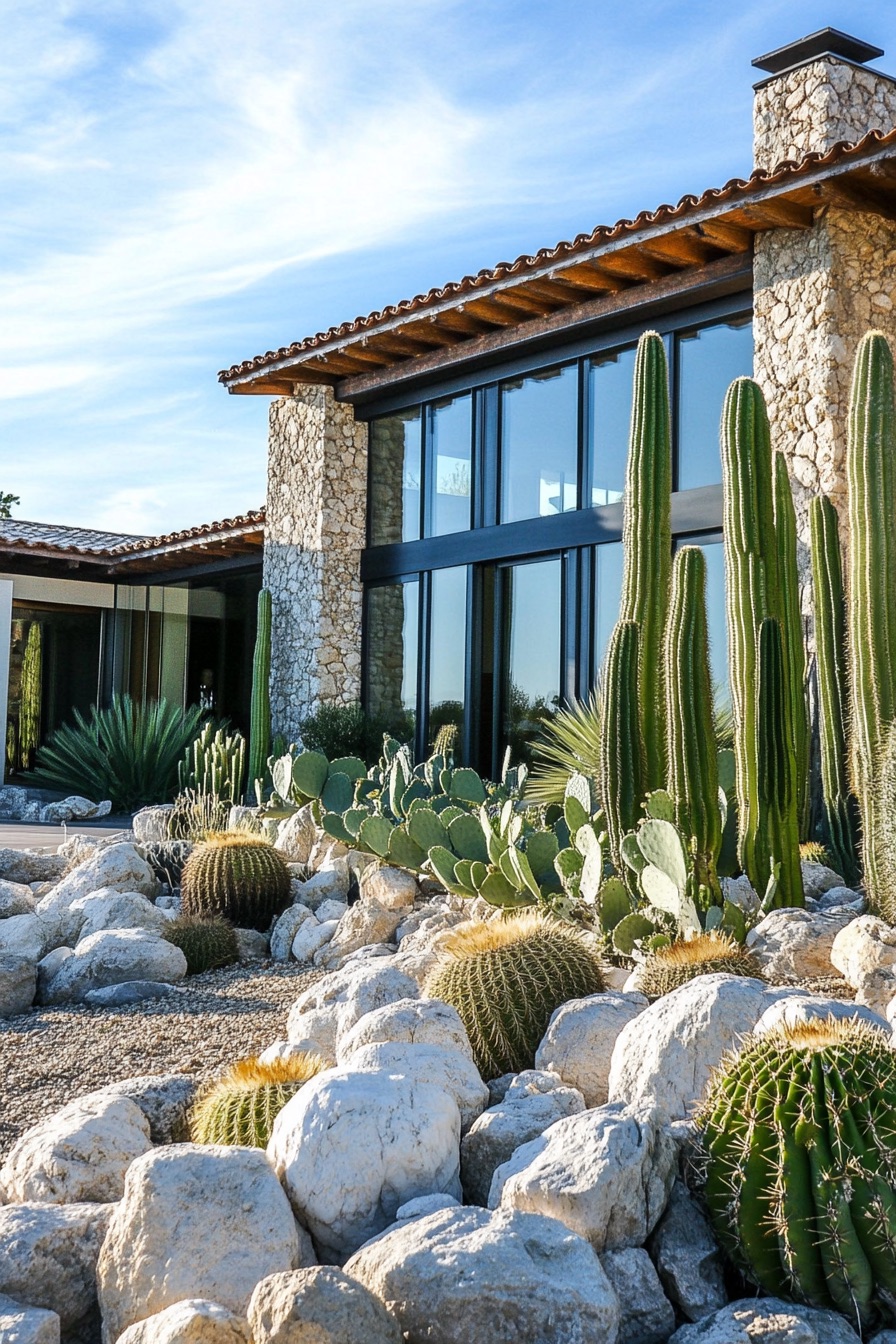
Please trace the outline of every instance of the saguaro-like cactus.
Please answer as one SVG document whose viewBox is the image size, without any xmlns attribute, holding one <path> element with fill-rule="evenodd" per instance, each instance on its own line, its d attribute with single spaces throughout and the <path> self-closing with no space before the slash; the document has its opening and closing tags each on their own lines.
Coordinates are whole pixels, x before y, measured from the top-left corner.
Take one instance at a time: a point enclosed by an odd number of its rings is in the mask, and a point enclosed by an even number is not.
<svg viewBox="0 0 896 1344">
<path fill-rule="evenodd" d="M 257 626 L 253 665 L 251 700 L 251 713 L 249 743 L 249 766 L 247 788 L 252 793 L 256 781 L 264 778 L 267 760 L 270 753 L 271 731 L 270 678 L 271 652 L 271 622 L 272 604 L 270 591 L 263 588 L 259 592 L 257 606 Z"/>
<path fill-rule="evenodd" d="M 601 718 L 603 732 L 600 753 L 600 792 L 614 864 L 619 872 L 623 871 L 620 849 L 623 837 L 636 826 L 647 790 L 644 746 L 639 709 L 639 627 L 634 621 L 620 620 L 614 629 L 608 648 L 603 672 Z"/>
<path fill-rule="evenodd" d="M 774 458 L 773 496 L 778 588 L 774 603 L 782 627 L 783 647 L 787 671 L 787 686 L 795 763 L 795 783 L 799 838 L 807 840 L 809 831 L 810 736 L 805 688 L 806 664 L 803 624 L 801 610 L 797 550 L 796 516 L 786 460 L 778 451 Z"/>
<path fill-rule="evenodd" d="M 718 892 L 716 865 L 722 840 L 717 752 L 715 742 L 705 594 L 706 584 L 706 560 L 700 547 L 683 547 L 675 557 L 664 647 L 663 672 L 666 694 L 667 762 L 667 787 L 675 802 L 677 826 L 695 845 L 695 877 L 712 892 Z"/>
<path fill-rule="evenodd" d="M 820 759 L 823 807 L 827 842 L 836 868 L 851 886 L 857 879 L 857 821 L 855 800 L 848 783 L 846 728 L 846 618 L 841 555 L 836 509 L 826 496 L 812 498 L 809 511 L 814 597 Z"/>
<path fill-rule="evenodd" d="M 38 621 L 33 621 L 30 626 L 23 658 L 21 673 L 20 719 L 20 740 L 19 744 L 21 763 L 26 770 L 33 764 L 33 755 L 40 742 L 40 727 L 43 686 L 42 665 L 42 629 Z"/>
<path fill-rule="evenodd" d="M 875 833 L 879 820 L 873 802 L 876 767 L 885 732 L 896 716 L 896 464 L 896 412 L 892 353 L 884 334 L 872 331 L 861 340 L 855 364 L 849 415 L 847 456 L 850 592 L 848 610 L 852 782 L 862 815 L 862 852 L 865 884 L 871 906 L 890 918 L 896 913 L 896 894 L 884 890 L 877 871 Z"/>
<path fill-rule="evenodd" d="M 623 546 L 625 555 L 620 621 L 636 621 L 640 629 L 640 720 L 645 752 L 647 788 L 663 788 L 665 773 L 665 702 L 661 683 L 662 645 L 667 611 L 671 564 L 671 438 L 667 364 L 662 338 L 655 332 L 646 332 L 639 341 L 635 368 L 631 427 L 624 500 Z"/>
<path fill-rule="evenodd" d="M 804 902 L 800 862 L 795 757 L 789 731 L 788 681 L 781 628 L 776 617 L 768 617 L 760 625 L 756 699 L 757 705 L 755 752 L 758 770 L 758 807 L 756 811 L 756 832 L 749 840 L 762 891 L 773 874 L 777 876 L 777 894 L 773 903 L 775 907 L 803 906 Z"/>
</svg>

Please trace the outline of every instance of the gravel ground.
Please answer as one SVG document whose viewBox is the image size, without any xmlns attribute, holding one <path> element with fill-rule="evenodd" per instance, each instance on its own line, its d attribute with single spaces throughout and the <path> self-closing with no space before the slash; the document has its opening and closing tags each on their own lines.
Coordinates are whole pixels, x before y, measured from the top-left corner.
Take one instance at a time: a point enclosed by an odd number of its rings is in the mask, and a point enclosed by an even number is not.
<svg viewBox="0 0 896 1344">
<path fill-rule="evenodd" d="M 208 972 L 189 978 L 180 993 L 119 1010 L 71 1006 L 47 1007 L 0 1023 L 0 1158 L 25 1129 L 73 1099 L 106 1084 L 142 1074 L 185 1072 L 204 1079 L 241 1056 L 256 1053 L 284 1034 L 289 1008 L 302 991 L 323 973 L 306 965 L 262 962 Z"/>
</svg>

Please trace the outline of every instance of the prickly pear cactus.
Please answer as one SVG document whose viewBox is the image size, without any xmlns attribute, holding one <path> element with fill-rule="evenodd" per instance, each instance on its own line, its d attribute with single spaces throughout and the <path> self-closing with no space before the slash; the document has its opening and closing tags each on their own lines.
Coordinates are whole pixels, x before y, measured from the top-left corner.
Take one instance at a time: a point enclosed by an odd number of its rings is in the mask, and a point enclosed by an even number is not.
<svg viewBox="0 0 896 1344">
<path fill-rule="evenodd" d="M 861 1022 L 827 1019 L 780 1029 L 748 1040 L 739 1054 L 728 1057 L 712 1080 L 698 1120 L 705 1156 L 705 1197 L 719 1242 L 739 1269 L 768 1293 L 843 1312 L 858 1329 L 872 1320 L 880 1307 L 889 1315 L 896 1289 L 896 1058 L 885 1033 Z"/>
<path fill-rule="evenodd" d="M 304 1084 L 327 1067 L 326 1062 L 317 1054 L 302 1053 L 266 1064 L 254 1057 L 238 1061 L 200 1092 L 190 1116 L 190 1130 L 192 1142 L 266 1148 L 277 1115 Z"/>
</svg>

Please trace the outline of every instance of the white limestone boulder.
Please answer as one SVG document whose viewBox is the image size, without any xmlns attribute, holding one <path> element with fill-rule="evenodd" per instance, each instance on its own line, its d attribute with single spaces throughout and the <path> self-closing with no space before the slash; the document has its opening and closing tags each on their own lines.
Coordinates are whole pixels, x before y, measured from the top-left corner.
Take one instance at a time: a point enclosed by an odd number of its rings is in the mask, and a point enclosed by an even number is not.
<svg viewBox="0 0 896 1344">
<path fill-rule="evenodd" d="M 388 943 L 393 937 L 400 919 L 400 912 L 385 907 L 374 901 L 359 902 L 348 908 L 339 920 L 334 934 L 327 944 L 315 954 L 314 963 L 325 967 L 335 966 L 357 950 L 372 944 Z"/>
<path fill-rule="evenodd" d="M 770 911 L 747 935 L 747 945 L 769 980 L 790 980 L 832 975 L 831 952 L 835 938 L 854 917 L 852 912 L 840 910 L 810 911 L 799 907 Z"/>
<path fill-rule="evenodd" d="M 314 820 L 312 804 L 306 804 L 290 816 L 280 822 L 277 829 L 277 835 L 274 846 L 287 861 L 307 865 L 320 833 Z"/>
<path fill-rule="evenodd" d="M 120 929 L 138 929 L 158 935 L 162 935 L 170 919 L 143 894 L 138 892 L 120 892 L 113 888 L 105 888 L 72 902 L 69 908 L 70 913 L 81 917 L 78 941 L 82 941 L 94 933 L 105 930 Z"/>
<path fill-rule="evenodd" d="M 128 1327 L 186 1298 L 205 1298 L 243 1316 L 256 1283 L 269 1274 L 299 1267 L 300 1241 L 288 1200 L 263 1152 L 253 1149 L 182 1144 L 154 1149 L 136 1160 L 128 1170 L 123 1198 L 116 1207 L 97 1264 L 97 1281 L 105 1344 L 113 1344 Z"/>
<path fill-rule="evenodd" d="M 15 883 L 0 879 L 0 919 L 5 919 L 11 916 L 34 913 L 36 904 L 36 899 L 30 887 L 23 883 Z"/>
<path fill-rule="evenodd" d="M 152 899 L 160 893 L 161 886 L 152 869 L 135 845 L 130 843 L 117 843 L 97 850 L 63 877 L 50 893 L 40 899 L 38 906 L 38 914 L 60 909 L 68 909 L 74 901 L 107 888 L 112 888 L 124 892 L 138 892 Z"/>
<path fill-rule="evenodd" d="M 119 1337 L 117 1344 L 258 1344 L 252 1338 L 247 1320 L 217 1303 L 198 1298 L 178 1302 L 146 1319 L 128 1327 Z"/>
<path fill-rule="evenodd" d="M 802 860 L 801 867 L 804 895 L 808 899 L 818 899 L 824 896 L 828 891 L 844 885 L 844 878 L 830 867 L 823 864 Z"/>
<path fill-rule="evenodd" d="M 454 1098 L 461 1115 L 461 1135 L 465 1134 L 488 1105 L 489 1091 L 469 1053 L 438 1045 L 401 1042 L 377 1042 L 358 1047 L 344 1061 L 344 1067 L 365 1072 L 388 1072 L 423 1083 L 430 1082 L 441 1086 Z"/>
<path fill-rule="evenodd" d="M 624 1027 L 616 1041 L 611 1062 L 608 1091 L 610 1100 L 639 1104 L 651 1099 L 673 1120 L 687 1118 L 703 1092 L 713 1068 L 717 1066 L 723 1055 L 751 1030 L 769 1004 L 793 991 L 771 990 L 758 979 L 721 974 L 699 976 L 653 1003 Z"/>
<path fill-rule="evenodd" d="M 314 910 L 325 901 L 331 899 L 347 901 L 352 879 L 346 858 L 335 858 L 327 866 L 322 868 L 306 880 L 296 883 L 297 899 Z"/>
<path fill-rule="evenodd" d="M 665 1344 L 675 1327 L 675 1311 L 665 1294 L 657 1273 L 647 1252 L 640 1248 L 630 1247 L 605 1253 L 600 1256 L 601 1265 L 616 1295 L 620 1307 L 619 1344 Z"/>
<path fill-rule="evenodd" d="M 300 904 L 292 904 L 277 919 L 271 932 L 270 941 L 270 954 L 274 961 L 288 961 L 292 953 L 293 940 L 306 920 L 314 920 L 314 916 L 309 908 Z"/>
<path fill-rule="evenodd" d="M 131 824 L 135 839 L 139 843 L 153 843 L 166 842 L 170 839 L 169 826 L 174 808 L 172 804 L 161 804 L 144 807 L 134 814 Z"/>
<path fill-rule="evenodd" d="M 393 911 L 399 911 L 403 914 L 413 907 L 418 891 L 417 883 L 412 873 L 400 868 L 384 865 L 371 864 L 364 872 L 359 885 L 361 902 L 374 904 Z"/>
<path fill-rule="evenodd" d="M 277 1115 L 267 1152 L 288 1194 L 297 1217 L 312 1234 L 319 1258 L 325 1263 L 339 1262 L 391 1223 L 399 1206 L 419 1195 L 443 1192 L 460 1198 L 459 1167 L 460 1114 L 453 1096 L 440 1085 L 384 1071 L 363 1073 L 344 1066 L 319 1075 L 304 1086 Z"/>
<path fill-rule="evenodd" d="M 647 1244 L 648 1249 L 668 1297 L 689 1321 L 700 1320 L 723 1308 L 727 1302 L 721 1251 L 706 1216 L 681 1181 L 676 1181 L 665 1211 Z"/>
<path fill-rule="evenodd" d="M 62 1203 L 111 1202 L 120 1198 L 124 1188 L 125 1174 L 131 1162 L 151 1148 L 150 1127 L 141 1109 L 127 1097 L 91 1097 L 77 1099 L 27 1130 L 14 1145 L 0 1171 L 0 1190 L 6 1202 Z"/>
<path fill-rule="evenodd" d="M 61 1333 L 61 1324 L 58 1315 L 54 1312 L 39 1308 L 25 1306 L 6 1296 L 0 1296 L 0 1340 L 5 1344 L 60 1344 Z"/>
<path fill-rule="evenodd" d="M 52 928 L 35 913 L 24 913 L 11 916 L 0 921 L 0 955 L 15 956 L 21 957 L 36 963 L 49 951 L 52 940 Z"/>
<path fill-rule="evenodd" d="M 495 1171 L 489 1198 L 490 1207 L 541 1213 L 558 1220 L 590 1242 L 597 1252 L 643 1245 L 664 1211 L 675 1177 L 679 1153 L 664 1116 L 649 1106 L 629 1108 L 617 1102 L 559 1120 L 540 1137 L 518 1148 L 509 1161 Z"/>
<path fill-rule="evenodd" d="M 779 999 L 765 1010 L 753 1029 L 753 1034 L 762 1035 L 785 1026 L 791 1027 L 814 1020 L 832 1017 L 839 1020 L 858 1020 L 870 1026 L 877 1027 L 889 1035 L 891 1027 L 885 1017 L 869 1008 L 853 1002 L 836 999 L 821 995 L 803 993 Z"/>
<path fill-rule="evenodd" d="M 573 1344 L 609 1344 L 616 1340 L 620 1315 L 617 1298 L 592 1247 L 557 1221 L 535 1214 L 465 1208 L 448 1210 L 401 1224 L 363 1247 L 344 1265 L 345 1273 L 374 1292 L 396 1318 L 407 1341 L 430 1344 Z"/>
<path fill-rule="evenodd" d="M 569 1000 L 553 1013 L 535 1058 L 536 1068 L 554 1072 L 567 1084 L 581 1092 L 588 1107 L 601 1106 L 608 1100 L 610 1062 L 616 1041 L 623 1028 L 649 1005 L 647 998 L 639 993 L 621 993 L 607 992 L 580 999 Z"/>
<path fill-rule="evenodd" d="M 42 824 L 62 825 L 77 821 L 96 819 L 109 816 L 112 810 L 111 801 L 105 800 L 96 803 L 87 798 L 77 795 L 71 795 L 64 799 L 49 803 L 40 808 L 39 819 Z"/>
<path fill-rule="evenodd" d="M 887 1005 L 896 994 L 896 929 L 878 917 L 870 915 L 860 915 L 847 924 L 837 935 L 831 949 L 831 962 L 857 992 L 856 1001 L 885 1014 Z"/>
<path fill-rule="evenodd" d="M 98 1255 L 114 1206 L 94 1203 L 59 1205 L 25 1203 L 0 1207 L 0 1291 L 23 1305 L 55 1312 L 60 1319 L 62 1331 L 75 1337 L 84 1329 L 89 1329 L 97 1304 L 95 1276 Z"/>
<path fill-rule="evenodd" d="M 33 882 L 56 882 L 61 878 L 66 866 L 66 859 L 64 855 L 8 848 L 0 848 L 0 879 L 19 884 L 29 884 Z"/>
<path fill-rule="evenodd" d="M 249 1304 L 248 1319 L 254 1344 L 402 1344 L 402 1333 L 396 1320 L 377 1297 L 355 1279 L 330 1266 L 314 1266 L 306 1269 L 272 1275 L 262 1280 L 256 1287 Z"/>
<path fill-rule="evenodd" d="M 348 966 L 323 977 L 301 994 L 290 1010 L 287 1023 L 288 1040 L 318 1039 L 325 1057 L 335 1058 L 339 1040 L 367 1013 L 403 999 L 419 997 L 419 987 L 416 981 L 388 964 L 379 965 L 374 963 Z"/>
<path fill-rule="evenodd" d="M 0 953 L 0 1018 L 9 1018 L 26 1013 L 34 1002 L 37 990 L 37 967 L 32 959 L 20 955 Z"/>
<path fill-rule="evenodd" d="M 820 1310 L 770 1297 L 736 1301 L 697 1323 L 683 1325 L 670 1337 L 669 1344 L 860 1344 L 859 1337 L 843 1317 L 832 1311 Z"/>
<path fill-rule="evenodd" d="M 298 962 L 313 962 L 317 953 L 331 940 L 338 926 L 338 921 L 320 922 L 312 915 L 310 919 L 301 922 L 294 936 L 291 946 L 291 955 Z"/>
<path fill-rule="evenodd" d="M 112 1097 L 125 1097 L 139 1108 L 149 1124 L 151 1141 L 155 1145 L 185 1142 L 189 1137 L 188 1117 L 199 1084 L 194 1076 L 182 1073 L 140 1075 L 117 1081 L 86 1095 L 81 1101 Z"/>
<path fill-rule="evenodd" d="M 158 936 L 134 929 L 117 929 L 96 932 L 77 944 L 72 955 L 62 962 L 45 991 L 44 1003 L 83 1002 L 89 991 L 139 980 L 176 984 L 185 978 L 187 970 L 186 958 L 180 948 Z"/>
<path fill-rule="evenodd" d="M 344 1033 L 340 1041 L 337 1057 L 340 1064 L 348 1059 L 354 1051 L 366 1045 L 389 1042 L 397 1043 L 402 1042 L 433 1045 L 459 1051 L 473 1059 L 473 1053 L 466 1030 L 455 1008 L 439 1000 L 407 998 L 385 1005 L 366 1014 Z"/>
</svg>

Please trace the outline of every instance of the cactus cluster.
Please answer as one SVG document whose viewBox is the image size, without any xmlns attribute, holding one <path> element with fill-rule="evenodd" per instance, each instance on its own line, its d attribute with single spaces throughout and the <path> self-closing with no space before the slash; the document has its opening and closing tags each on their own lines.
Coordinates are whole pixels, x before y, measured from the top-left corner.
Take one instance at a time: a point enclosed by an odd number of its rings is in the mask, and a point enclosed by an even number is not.
<svg viewBox="0 0 896 1344">
<path fill-rule="evenodd" d="M 243 832 L 223 832 L 196 846 L 185 863 L 181 880 L 182 909 L 185 914 L 197 916 L 220 915 L 238 927 L 266 932 L 272 922 L 289 905 L 291 896 L 290 875 L 282 856 L 267 841 Z"/>
<path fill-rule="evenodd" d="M 264 1148 L 268 1145 L 276 1116 L 303 1085 L 327 1067 L 323 1059 L 315 1054 L 301 1052 L 267 1064 L 254 1057 L 238 1061 L 200 1092 L 191 1112 L 189 1121 L 191 1138 L 194 1143 L 242 1146 Z"/>
<path fill-rule="evenodd" d="M 704 1194 L 717 1237 L 736 1266 L 768 1293 L 843 1312 L 859 1329 L 872 1320 L 879 1306 L 890 1313 L 896 1288 L 896 1058 L 885 1033 L 864 1023 L 830 1018 L 779 1029 L 748 1040 L 740 1053 L 725 1061 L 711 1082 L 698 1122 L 705 1157 Z"/>
<path fill-rule="evenodd" d="M 179 888 L 183 869 L 187 859 L 192 851 L 193 845 L 189 839 L 170 839 L 164 841 L 142 842 L 141 848 L 146 860 L 150 865 L 157 878 L 171 889 Z"/>
<path fill-rule="evenodd" d="M 542 914 L 527 912 L 474 925 L 456 932 L 440 947 L 440 959 L 426 979 L 425 994 L 453 1005 L 466 1027 L 479 1071 L 485 1080 L 534 1067 L 535 1053 L 553 1012 L 565 1001 L 602 992 L 604 983 L 600 960 L 584 935 Z"/>
<path fill-rule="evenodd" d="M 233 964 L 239 959 L 239 950 L 235 930 L 232 924 L 221 916 L 181 913 L 168 923 L 163 933 L 165 939 L 181 949 L 187 961 L 187 973 L 191 975 Z"/>
<path fill-rule="evenodd" d="M 730 936 L 714 931 L 689 939 L 678 939 L 669 945 L 650 952 L 635 972 L 634 982 L 631 986 L 652 1000 L 667 994 L 700 975 L 723 973 L 763 979 L 761 969 L 755 957 Z"/>
<path fill-rule="evenodd" d="M 241 801 L 246 768 L 246 741 L 238 731 L 231 732 L 225 727 L 216 728 L 208 721 L 187 751 L 177 769 L 180 792 L 194 791 L 234 805 Z"/>
<path fill-rule="evenodd" d="M 272 610 L 271 592 L 263 587 L 258 594 L 256 634 L 252 673 L 248 776 L 247 787 L 252 796 L 259 781 L 264 781 L 267 761 L 271 746 L 271 711 L 270 688 Z"/>
</svg>

